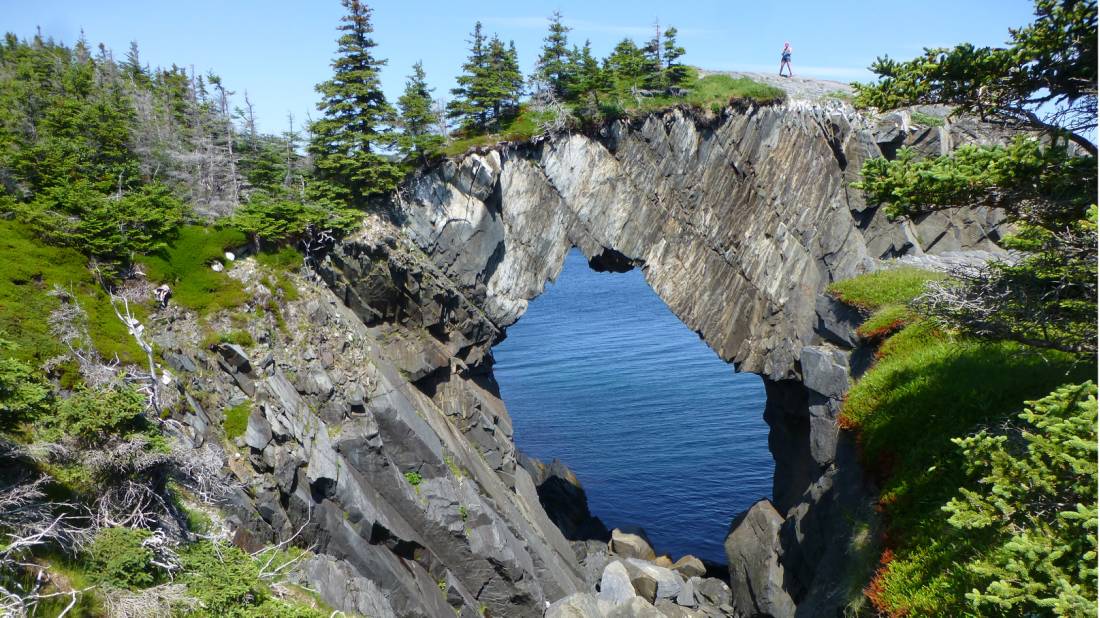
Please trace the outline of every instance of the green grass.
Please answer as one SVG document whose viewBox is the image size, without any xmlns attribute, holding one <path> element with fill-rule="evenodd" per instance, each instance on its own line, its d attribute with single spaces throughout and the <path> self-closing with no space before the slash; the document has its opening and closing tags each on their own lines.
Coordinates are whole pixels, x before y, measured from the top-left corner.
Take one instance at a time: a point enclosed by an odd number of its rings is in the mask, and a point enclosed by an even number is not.
<svg viewBox="0 0 1100 618">
<path fill-rule="evenodd" d="M 891 560 L 873 581 L 869 594 L 880 609 L 904 611 L 912 615 L 933 615 L 950 606 L 954 615 L 969 614 L 964 598 L 970 578 L 957 564 L 982 541 L 970 532 L 963 534 L 948 525 L 941 508 L 967 481 L 958 450 L 950 439 L 971 434 L 980 427 L 994 425 L 1020 412 L 1024 401 L 1044 396 L 1062 383 L 1079 382 L 1095 374 L 1095 363 L 1082 363 L 1062 353 L 1042 352 L 1009 342 L 976 341 L 947 333 L 905 308 L 906 303 L 919 294 L 929 275 L 911 271 L 880 271 L 832 285 L 832 293 L 873 315 L 860 329 L 881 330 L 885 324 L 900 323 L 878 349 L 875 364 L 852 386 L 842 407 L 841 426 L 856 429 L 865 469 L 875 476 L 880 490 L 879 507 L 885 519 Z"/>
<path fill-rule="evenodd" d="M 854 103 L 856 97 L 850 92 L 842 90 L 836 90 L 827 93 L 822 96 L 825 98 L 833 99 L 849 103 Z"/>
<path fill-rule="evenodd" d="M 512 141 L 519 142 L 528 141 L 538 134 L 541 125 L 552 118 L 552 114 L 548 112 L 536 112 L 525 105 L 521 105 L 519 114 L 514 118 L 508 121 L 497 131 L 491 133 L 460 137 L 445 146 L 443 152 L 448 156 L 457 156 L 473 148 L 493 145 L 500 142 Z"/>
<path fill-rule="evenodd" d="M 0 336 L 18 345 L 12 356 L 36 365 L 62 352 L 64 347 L 49 333 L 48 316 L 61 304 L 57 298 L 47 295 L 56 283 L 71 291 L 87 315 L 88 333 L 95 348 L 107 359 L 116 356 L 125 363 L 143 363 L 145 356 L 114 313 L 108 298 L 87 267 L 87 258 L 72 249 L 48 245 L 34 236 L 29 228 L 15 221 L 0 220 L 0 312 Z M 130 305 L 138 320 L 147 316 L 146 307 Z"/>
<path fill-rule="evenodd" d="M 224 409 L 223 414 L 223 426 L 227 439 L 232 440 L 243 435 L 247 428 L 249 416 L 252 408 L 252 402 L 248 399 L 239 404 Z"/>
<path fill-rule="evenodd" d="M 193 310 L 202 315 L 241 305 L 248 298 L 241 284 L 223 272 L 214 272 L 209 265 L 215 261 L 224 261 L 224 251 L 244 245 L 247 240 L 242 232 L 230 228 L 216 229 L 200 226 L 183 226 L 178 236 L 166 249 L 155 254 L 139 258 L 151 280 L 169 284 L 172 288 L 172 302 Z"/>
<path fill-rule="evenodd" d="M 945 278 L 943 274 L 913 267 L 899 267 L 874 272 L 854 278 L 836 282 L 829 286 L 829 292 L 837 298 L 865 312 L 872 312 L 888 305 L 906 304 L 922 292 L 927 282 Z"/>
<path fill-rule="evenodd" d="M 202 342 L 203 347 L 208 349 L 222 343 L 238 345 L 242 347 L 249 347 L 254 345 L 254 340 L 251 334 L 247 331 L 242 329 L 223 332 L 213 332 L 207 333 Z"/>
<path fill-rule="evenodd" d="M 937 127 L 944 126 L 946 118 L 918 111 L 913 111 L 910 115 L 911 121 L 916 124 L 932 127 Z"/>
<path fill-rule="evenodd" d="M 296 270 L 302 266 L 304 258 L 303 254 L 291 246 L 283 246 L 276 250 L 259 252 L 255 257 L 258 263 L 270 269 L 282 271 L 287 271 Z"/>
</svg>

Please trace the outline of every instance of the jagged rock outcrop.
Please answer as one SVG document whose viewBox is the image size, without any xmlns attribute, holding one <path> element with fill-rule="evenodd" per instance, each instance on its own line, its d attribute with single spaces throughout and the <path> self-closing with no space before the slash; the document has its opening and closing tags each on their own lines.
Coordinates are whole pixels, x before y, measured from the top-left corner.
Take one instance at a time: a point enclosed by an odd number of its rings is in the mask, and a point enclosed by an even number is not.
<svg viewBox="0 0 1100 618">
<path fill-rule="evenodd" d="M 489 347 L 560 271 L 566 251 L 577 246 L 596 269 L 623 270 L 640 266 L 654 291 L 723 358 L 740 370 L 757 372 L 766 379 L 771 448 L 776 458 L 774 504 L 785 522 L 773 532 L 779 559 L 786 569 L 784 591 L 806 616 L 843 605 L 840 561 L 849 532 L 839 514 L 862 511 L 867 505 L 850 441 L 835 424 L 840 402 L 861 359 L 851 360 L 858 317 L 823 294 L 828 283 L 876 268 L 880 258 L 967 250 L 996 251 L 1003 218 L 998 212 L 980 211 L 913 221 L 891 221 L 852 187 L 864 159 L 893 154 L 902 144 L 937 153 L 970 141 L 1001 139 L 974 123 L 947 121 L 943 127 L 918 127 L 905 112 L 880 118 L 866 118 L 839 104 L 792 103 L 779 106 L 730 109 L 719 115 L 676 110 L 611 124 L 599 136 L 565 135 L 535 143 L 495 149 L 444 162 L 413 180 L 402 191 L 398 211 L 402 231 L 490 325 L 473 334 L 460 319 L 433 326 L 433 332 L 471 345 L 486 362 L 468 362 L 470 373 L 491 369 Z M 353 251 L 359 241 L 352 238 L 337 253 Z"/>
<path fill-rule="evenodd" d="M 513 445 L 511 422 L 492 375 L 491 347 L 561 269 L 567 250 L 579 246 L 595 268 L 621 270 L 640 266 L 657 294 L 727 362 L 765 377 L 771 448 L 776 460 L 773 518 L 744 537 L 749 545 L 733 552 L 731 569 L 744 568 L 748 556 L 773 556 L 767 569 L 782 569 L 781 590 L 800 615 L 818 615 L 843 605 L 848 513 L 867 506 L 852 443 L 835 425 L 840 400 L 859 365 L 853 315 L 822 294 L 827 283 L 873 268 L 878 257 L 975 248 L 994 251 L 999 222 L 996 212 L 901 223 L 888 221 L 849 187 L 863 159 L 888 152 L 898 140 L 931 145 L 927 131 L 911 128 L 906 117 L 868 120 L 843 107 L 796 103 L 699 116 L 681 109 L 611 124 L 599 136 L 567 135 L 445 161 L 402 188 L 396 225 L 374 218 L 295 279 L 301 295 L 248 324 L 256 344 L 201 351 L 199 323 L 171 313 L 150 328 L 165 357 L 185 378 L 178 383 L 189 408 L 183 417 L 197 447 L 214 449 L 220 438 L 220 408 L 251 400 L 247 431 L 219 452 L 240 484 L 228 501 L 235 541 L 246 548 L 291 539 L 316 553 L 299 566 L 299 576 L 338 610 L 379 616 L 475 616 L 483 610 L 501 616 L 574 615 L 715 615 L 763 611 L 717 579 L 700 577 L 701 564 L 678 571 L 609 554 L 602 526 L 591 520 L 578 485 L 566 469 L 525 461 Z M 255 307 L 269 307 L 273 294 L 249 260 L 238 260 L 229 273 L 245 282 Z M 621 597 L 622 604 L 600 606 L 606 577 Z M 949 126 L 935 135 L 939 145 L 969 139 Z M 746 582 L 777 582 L 768 572 L 746 574 Z"/>
</svg>

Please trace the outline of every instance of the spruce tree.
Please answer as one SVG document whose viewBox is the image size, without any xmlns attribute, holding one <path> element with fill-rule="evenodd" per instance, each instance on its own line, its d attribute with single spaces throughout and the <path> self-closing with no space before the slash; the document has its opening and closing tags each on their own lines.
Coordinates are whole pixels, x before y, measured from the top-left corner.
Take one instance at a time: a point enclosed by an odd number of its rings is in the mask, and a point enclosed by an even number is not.
<svg viewBox="0 0 1100 618">
<path fill-rule="evenodd" d="M 664 81 L 668 87 L 673 87 L 680 86 L 687 76 L 687 67 L 680 63 L 679 60 L 686 52 L 684 48 L 678 45 L 676 38 L 678 32 L 675 27 L 669 27 L 664 33 L 664 41 L 663 45 L 664 57 Z"/>
<path fill-rule="evenodd" d="M 480 20 L 471 34 L 470 45 L 470 55 L 462 67 L 463 73 L 456 78 L 457 87 L 450 91 L 454 97 L 447 105 L 447 117 L 456 120 L 465 131 L 485 130 L 492 105 L 487 94 L 488 78 L 488 51 Z"/>
<path fill-rule="evenodd" d="M 406 158 L 416 157 L 426 162 L 428 156 L 437 152 L 443 143 L 443 137 L 432 131 L 437 118 L 432 110 L 433 101 L 431 95 L 432 89 L 428 87 L 422 61 L 417 61 L 413 67 L 413 74 L 408 77 L 404 92 L 398 101 L 400 123 L 402 131 L 398 138 L 398 147 Z"/>
<path fill-rule="evenodd" d="M 645 79 L 648 74 L 648 62 L 643 52 L 630 38 L 624 38 L 614 49 L 612 53 L 605 61 L 605 69 L 615 81 L 617 89 L 631 91 L 643 86 Z"/>
<path fill-rule="evenodd" d="M 374 57 L 373 48 L 377 45 L 372 38 L 371 8 L 357 0 L 341 0 L 348 13 L 342 19 L 337 55 L 332 64 L 335 75 L 315 88 L 323 96 L 317 107 L 324 115 L 311 126 L 313 136 L 309 146 L 318 177 L 329 184 L 328 197 L 349 199 L 354 203 L 394 190 L 402 175 L 401 167 L 374 150 L 393 142 L 389 130 L 395 115 L 382 90 L 379 72 L 387 61 Z"/>
<path fill-rule="evenodd" d="M 523 77 L 519 65 L 517 52 L 512 40 L 506 49 L 501 41 L 495 34 L 490 41 L 488 57 L 489 99 L 493 112 L 493 122 L 498 128 L 502 122 L 518 113 L 519 101 L 523 88 Z"/>
<path fill-rule="evenodd" d="M 580 50 L 573 48 L 571 63 L 576 69 L 569 83 L 568 98 L 573 99 L 584 99 L 583 103 L 591 108 L 590 112 L 594 113 L 598 110 L 600 103 L 600 95 L 611 91 L 611 84 L 605 73 L 601 68 L 598 60 L 592 55 L 590 41 L 586 40 L 584 45 Z"/>
<path fill-rule="evenodd" d="M 568 47 L 567 34 L 571 29 L 563 24 L 560 11 L 555 11 L 550 18 L 549 31 L 544 41 L 543 48 L 536 65 L 536 76 L 557 98 L 563 98 L 567 96 L 568 85 L 575 73 L 575 68 Z"/>
</svg>

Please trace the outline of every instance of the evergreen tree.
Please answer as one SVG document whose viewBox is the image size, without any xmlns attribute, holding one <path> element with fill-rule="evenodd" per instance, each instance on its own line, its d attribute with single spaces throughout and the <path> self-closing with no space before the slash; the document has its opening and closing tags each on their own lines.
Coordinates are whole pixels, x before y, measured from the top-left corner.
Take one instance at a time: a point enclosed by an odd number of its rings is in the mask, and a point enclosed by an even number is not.
<svg viewBox="0 0 1100 618">
<path fill-rule="evenodd" d="M 488 50 L 480 21 L 475 23 L 474 30 L 471 34 L 470 45 L 470 55 L 462 67 L 463 73 L 456 78 L 457 86 L 450 91 L 454 97 L 447 105 L 447 118 L 457 120 L 463 129 L 469 131 L 483 130 L 487 126 L 491 105 L 488 93 Z"/>
<path fill-rule="evenodd" d="M 680 86 L 684 81 L 687 76 L 687 67 L 680 63 L 679 60 L 686 52 L 684 48 L 678 45 L 676 38 L 678 33 L 677 29 L 673 27 L 669 27 L 664 33 L 664 41 L 663 45 L 664 57 L 664 81 L 667 87 L 673 87 Z"/>
<path fill-rule="evenodd" d="M 413 67 L 413 74 L 408 77 L 404 92 L 398 100 L 402 132 L 398 138 L 398 147 L 406 158 L 417 157 L 426 162 L 428 156 L 437 153 L 445 138 L 433 131 L 436 121 L 436 116 L 432 109 L 433 101 L 431 95 L 433 89 L 428 87 L 422 61 L 417 61 Z"/>
<path fill-rule="evenodd" d="M 495 34 L 489 42 L 488 63 L 488 89 L 489 101 L 492 108 L 492 120 L 497 129 L 505 119 L 516 116 L 519 108 L 519 99 L 523 91 L 523 76 L 519 66 L 518 57 L 514 42 L 510 41 L 507 49 Z"/>
<path fill-rule="evenodd" d="M 573 60 L 568 48 L 567 34 L 571 29 L 563 24 L 560 11 L 555 11 L 550 18 L 549 31 L 544 41 L 543 48 L 536 65 L 536 78 L 546 85 L 555 97 L 562 98 L 567 96 L 568 85 L 574 77 L 575 67 Z"/>
<path fill-rule="evenodd" d="M 629 38 L 625 38 L 616 45 L 611 55 L 604 61 L 604 68 L 615 81 L 617 89 L 633 91 L 644 86 L 646 77 L 650 74 L 648 61 L 643 51 Z"/>
<path fill-rule="evenodd" d="M 387 102 L 380 83 L 380 71 L 387 61 L 375 57 L 373 51 L 376 44 L 372 38 L 371 9 L 358 0 L 341 0 L 348 13 L 342 18 L 337 55 L 332 64 L 334 76 L 316 87 L 322 98 L 317 107 L 324 115 L 312 125 L 313 136 L 309 147 L 319 178 L 328 182 L 328 197 L 348 199 L 357 204 L 369 197 L 387 193 L 395 188 L 403 174 L 400 166 L 378 153 L 375 148 L 392 143 L 388 128 L 394 120 L 394 110 Z"/>
<path fill-rule="evenodd" d="M 592 55 L 590 41 L 586 40 L 582 48 L 573 50 L 571 63 L 575 68 L 575 72 L 569 84 L 568 99 L 580 99 L 587 107 L 587 115 L 592 116 L 597 113 L 601 102 L 599 97 L 611 91 L 611 84 L 605 73 L 601 68 L 598 60 Z"/>
<path fill-rule="evenodd" d="M 137 85 L 142 86 L 148 85 L 149 81 L 148 68 L 143 65 L 140 59 L 140 55 L 137 41 L 131 41 L 125 60 L 121 66 L 123 73 Z M 102 48 L 105 54 L 105 48 Z"/>
<path fill-rule="evenodd" d="M 463 67 L 463 73 L 457 78 L 458 86 L 450 92 L 456 97 L 447 105 L 447 117 L 458 120 L 463 130 L 470 132 L 484 132 L 501 126 L 501 122 L 518 113 L 519 99 L 523 90 L 523 77 L 519 66 L 518 57 L 513 41 L 506 48 L 498 36 L 494 35 L 487 41 L 482 31 L 481 23 L 477 21 L 471 40 L 471 53 Z"/>
</svg>

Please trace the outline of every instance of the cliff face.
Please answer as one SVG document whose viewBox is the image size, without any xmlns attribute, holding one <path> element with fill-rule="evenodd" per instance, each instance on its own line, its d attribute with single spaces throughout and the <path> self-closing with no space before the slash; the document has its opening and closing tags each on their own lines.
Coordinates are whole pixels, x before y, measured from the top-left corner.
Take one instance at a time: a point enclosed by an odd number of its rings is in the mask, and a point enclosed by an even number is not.
<svg viewBox="0 0 1100 618">
<path fill-rule="evenodd" d="M 281 308 L 285 326 L 253 334 L 259 343 L 247 352 L 228 345 L 184 363 L 192 387 L 212 394 L 207 402 L 190 401 L 195 444 L 207 443 L 216 407 L 246 396 L 257 402 L 245 433 L 227 459 L 241 484 L 230 508 L 239 543 L 248 546 L 294 537 L 319 553 L 301 566 L 299 576 L 338 609 L 375 616 L 541 615 L 550 602 L 591 589 L 603 566 L 584 545 L 571 546 L 544 510 L 535 483 L 569 484 L 516 453 L 509 418 L 492 376 L 491 347 L 560 270 L 569 247 L 580 247 L 594 267 L 615 270 L 640 267 L 656 293 L 727 362 L 765 377 L 770 446 L 776 458 L 774 500 L 741 517 L 728 542 L 733 602 L 738 612 L 817 615 L 844 602 L 850 514 L 868 506 L 850 442 L 834 421 L 851 373 L 860 364 L 852 317 L 821 294 L 829 282 L 875 267 L 876 257 L 996 247 L 997 213 L 971 212 L 967 219 L 932 218 L 916 223 L 891 223 L 849 188 L 863 160 L 910 142 L 931 153 L 983 134 L 967 124 L 912 131 L 904 114 L 871 122 L 845 108 L 797 104 L 745 109 L 700 119 L 680 110 L 611 125 L 600 137 L 562 136 L 533 145 L 497 149 L 445 162 L 415 178 L 400 193 L 397 226 L 375 220 L 336 246 L 299 285 L 303 296 Z M 199 337 L 180 322 L 160 326 L 160 347 L 185 355 Z M 266 292 L 258 276 L 247 282 L 262 307 Z M 563 519 L 584 523 L 575 511 Z"/>
</svg>

